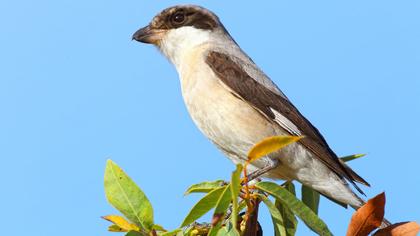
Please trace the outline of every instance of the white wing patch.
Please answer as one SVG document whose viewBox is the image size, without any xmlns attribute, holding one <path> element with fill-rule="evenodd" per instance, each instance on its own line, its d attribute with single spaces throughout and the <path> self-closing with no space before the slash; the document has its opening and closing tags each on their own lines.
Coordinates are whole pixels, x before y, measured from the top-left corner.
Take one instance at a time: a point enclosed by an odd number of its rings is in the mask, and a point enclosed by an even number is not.
<svg viewBox="0 0 420 236">
<path fill-rule="evenodd" d="M 301 132 L 296 125 L 287 118 L 280 113 L 276 110 L 270 107 L 270 110 L 274 113 L 275 117 L 274 119 L 279 125 L 290 133 L 298 136 L 302 135 Z"/>
</svg>

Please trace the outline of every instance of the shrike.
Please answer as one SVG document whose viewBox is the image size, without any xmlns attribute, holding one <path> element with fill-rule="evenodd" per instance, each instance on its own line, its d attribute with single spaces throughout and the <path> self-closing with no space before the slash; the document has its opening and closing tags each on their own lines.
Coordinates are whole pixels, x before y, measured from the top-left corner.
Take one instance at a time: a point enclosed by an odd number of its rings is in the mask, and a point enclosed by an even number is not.
<svg viewBox="0 0 420 236">
<path fill-rule="evenodd" d="M 370 185 L 337 157 L 318 130 L 304 117 L 283 93 L 257 65 L 241 49 L 228 32 L 215 14 L 202 7 L 190 5 L 178 5 L 164 10 L 152 19 L 149 25 L 138 30 L 132 37 L 137 41 L 156 45 L 160 50 L 175 66 L 179 74 L 183 98 L 193 120 L 200 130 L 230 159 L 235 163 L 244 163 L 247 159 L 247 153 L 254 144 L 270 136 L 287 135 L 306 136 L 298 142 L 290 145 L 279 151 L 249 165 L 249 171 L 268 170 L 263 176 L 274 179 L 295 180 L 316 190 L 325 196 L 358 209 L 364 202 L 351 189 L 347 183 L 351 183 L 358 191 L 362 192 L 355 182 L 369 186 Z"/>
</svg>

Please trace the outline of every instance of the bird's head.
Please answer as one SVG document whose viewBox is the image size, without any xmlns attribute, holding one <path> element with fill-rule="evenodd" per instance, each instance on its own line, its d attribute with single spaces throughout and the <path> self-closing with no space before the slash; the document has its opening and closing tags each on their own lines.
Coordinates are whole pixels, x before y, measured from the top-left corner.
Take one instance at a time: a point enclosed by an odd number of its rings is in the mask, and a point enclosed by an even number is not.
<svg viewBox="0 0 420 236">
<path fill-rule="evenodd" d="M 172 62 L 176 63 L 176 60 L 184 53 L 195 46 L 212 41 L 217 41 L 222 38 L 225 38 L 228 34 L 216 15 L 207 9 L 198 6 L 190 5 L 178 5 L 164 10 L 154 17 L 148 25 L 135 32 L 132 39 L 144 43 L 156 45 Z"/>
</svg>

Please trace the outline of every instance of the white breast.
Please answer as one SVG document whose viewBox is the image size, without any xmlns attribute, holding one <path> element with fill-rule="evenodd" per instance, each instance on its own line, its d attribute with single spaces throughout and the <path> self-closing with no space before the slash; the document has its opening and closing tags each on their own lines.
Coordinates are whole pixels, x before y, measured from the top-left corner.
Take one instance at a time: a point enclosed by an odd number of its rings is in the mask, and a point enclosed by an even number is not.
<svg viewBox="0 0 420 236">
<path fill-rule="evenodd" d="M 238 158 L 244 159 L 250 147 L 264 137 L 274 135 L 275 131 L 261 115 L 257 111 L 241 100 L 229 92 L 215 76 L 203 57 L 204 52 L 207 48 L 206 44 L 194 49 L 194 53 L 190 53 L 188 57 L 183 60 L 184 65 L 181 65 L 180 75 L 182 92 L 186 106 L 192 118 L 200 130 L 211 140 L 225 151 L 231 153 L 230 157 L 235 156 Z"/>
</svg>

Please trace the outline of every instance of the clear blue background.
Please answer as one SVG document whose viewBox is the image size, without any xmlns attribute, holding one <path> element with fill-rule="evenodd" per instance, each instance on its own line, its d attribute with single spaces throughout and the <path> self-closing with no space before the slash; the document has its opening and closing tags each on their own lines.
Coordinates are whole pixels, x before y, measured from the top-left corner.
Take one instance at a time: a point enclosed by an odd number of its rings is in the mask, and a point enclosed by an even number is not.
<svg viewBox="0 0 420 236">
<path fill-rule="evenodd" d="M 176 71 L 153 47 L 131 41 L 132 33 L 149 22 L 154 15 L 164 8 L 179 3 L 175 1 L 142 1 L 0 0 L 0 157 L 1 163 L 0 222 L 2 235 L 113 235 L 105 230 L 109 224 L 99 216 L 117 213 L 106 201 L 103 189 L 103 175 L 106 159 L 111 158 L 127 171 L 145 191 L 153 203 L 156 221 L 170 229 L 178 226 L 198 196 L 183 197 L 183 192 L 191 183 L 228 177 L 233 165 L 201 135 L 191 121 L 182 101 Z M 320 129 L 338 155 L 368 153 L 367 157 L 351 163 L 352 167 L 372 184 L 372 188 L 364 188 L 370 198 L 384 190 L 387 195 L 386 215 L 392 221 L 420 220 L 419 136 L 420 132 L 420 1 L 360 1 L 344 2 L 332 1 L 278 1 L 265 2 L 191 1 L 205 6 L 217 13 L 238 43 L 283 90 L 301 111 Z M 343 235 L 353 211 L 341 208 L 322 198 L 320 215 L 337 235 Z M 260 215 L 267 235 L 271 235 L 271 221 L 264 210 Z M 306 235 L 310 232 L 302 224 L 298 235 Z"/>
</svg>

